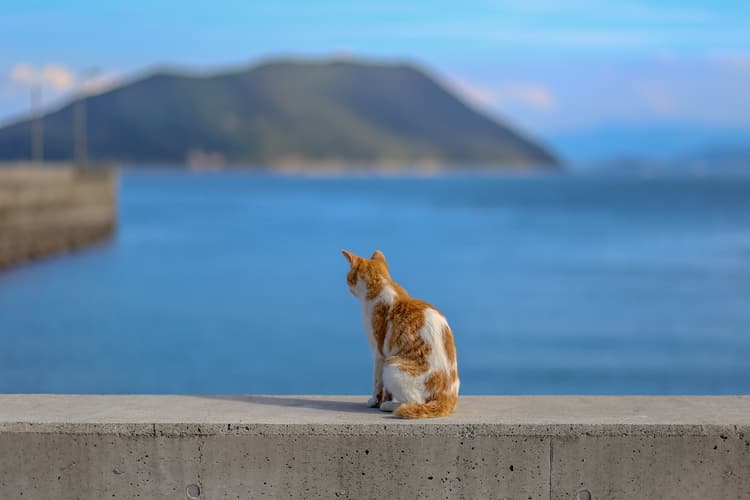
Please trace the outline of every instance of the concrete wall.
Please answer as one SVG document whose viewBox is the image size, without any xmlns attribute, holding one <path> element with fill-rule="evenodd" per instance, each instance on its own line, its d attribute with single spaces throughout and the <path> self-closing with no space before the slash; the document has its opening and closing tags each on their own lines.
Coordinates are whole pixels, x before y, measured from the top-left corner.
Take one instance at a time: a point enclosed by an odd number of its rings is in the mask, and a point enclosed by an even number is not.
<svg viewBox="0 0 750 500">
<path fill-rule="evenodd" d="M 78 169 L 67 166 L 39 167 L 28 165 L 0 166 L 0 269 L 24 261 L 78 248 L 101 240 L 109 236 L 114 229 L 116 217 L 116 177 L 113 170 L 107 168 L 87 169 Z"/>
<path fill-rule="evenodd" d="M 365 397 L 261 396 L 98 396 L 0 395 L 0 499 L 144 498 L 165 499 L 332 498 L 412 498 L 575 499 L 750 499 L 750 397 L 463 397 L 455 416 L 429 421 L 404 421 L 364 407 Z"/>
</svg>

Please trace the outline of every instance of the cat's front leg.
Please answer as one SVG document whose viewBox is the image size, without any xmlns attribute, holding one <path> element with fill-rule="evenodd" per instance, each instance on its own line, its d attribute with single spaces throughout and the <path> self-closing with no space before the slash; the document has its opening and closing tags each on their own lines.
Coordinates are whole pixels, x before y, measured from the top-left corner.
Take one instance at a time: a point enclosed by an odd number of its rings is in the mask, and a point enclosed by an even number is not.
<svg viewBox="0 0 750 500">
<path fill-rule="evenodd" d="M 373 392 L 371 397 L 366 404 L 371 408 L 379 407 L 383 396 L 383 358 L 378 355 L 374 356 L 373 371 Z"/>
</svg>

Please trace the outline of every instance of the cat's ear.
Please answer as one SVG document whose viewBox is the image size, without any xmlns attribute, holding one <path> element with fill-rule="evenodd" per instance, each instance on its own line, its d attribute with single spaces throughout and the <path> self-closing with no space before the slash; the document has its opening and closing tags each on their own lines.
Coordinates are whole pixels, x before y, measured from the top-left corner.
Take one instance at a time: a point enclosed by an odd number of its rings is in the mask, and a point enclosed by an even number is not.
<svg viewBox="0 0 750 500">
<path fill-rule="evenodd" d="M 350 264 L 351 265 L 353 265 L 357 257 L 356 255 L 346 250 L 342 250 L 342 253 L 347 260 Z"/>
<path fill-rule="evenodd" d="M 377 260 L 382 262 L 386 262 L 385 256 L 384 255 L 380 250 L 376 250 L 371 256 L 371 260 Z"/>
</svg>

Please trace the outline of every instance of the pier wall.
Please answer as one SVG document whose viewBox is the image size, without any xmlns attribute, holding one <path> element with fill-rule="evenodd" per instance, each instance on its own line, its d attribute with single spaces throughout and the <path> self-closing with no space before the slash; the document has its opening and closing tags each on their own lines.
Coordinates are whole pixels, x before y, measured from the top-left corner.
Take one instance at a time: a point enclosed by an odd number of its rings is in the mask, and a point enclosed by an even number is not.
<svg viewBox="0 0 750 500">
<path fill-rule="evenodd" d="M 31 165 L 0 166 L 0 269 L 16 264 L 58 253 L 77 249 L 104 240 L 112 234 L 116 223 L 116 175 L 114 170 L 109 168 L 92 168 L 84 169 L 67 166 L 40 167 Z"/>
<path fill-rule="evenodd" d="M 385 498 L 558 499 L 750 499 L 750 397 L 462 397 L 455 415 L 435 420 L 404 421 L 365 406 L 366 397 L 336 396 L 124 396 L 0 395 L 0 498 L 47 499 L 159 498 L 164 499 L 332 498 L 381 499 Z"/>
</svg>

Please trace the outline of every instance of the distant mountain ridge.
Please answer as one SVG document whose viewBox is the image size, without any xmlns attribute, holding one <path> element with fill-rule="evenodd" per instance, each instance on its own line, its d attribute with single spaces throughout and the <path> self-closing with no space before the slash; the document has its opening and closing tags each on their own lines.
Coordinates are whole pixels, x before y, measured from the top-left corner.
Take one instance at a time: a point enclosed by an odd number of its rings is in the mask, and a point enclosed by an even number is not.
<svg viewBox="0 0 750 500">
<path fill-rule="evenodd" d="M 744 156 L 746 164 L 750 158 L 747 153 L 750 142 L 750 126 L 736 127 L 678 122 L 657 122 L 645 124 L 625 125 L 610 124 L 591 128 L 547 134 L 546 140 L 569 164 L 590 165 L 635 162 L 642 162 L 650 164 L 665 164 L 712 160 L 722 164 L 732 156 L 733 161 Z"/>
<path fill-rule="evenodd" d="M 89 157 L 94 160 L 146 163 L 218 162 L 231 164 L 276 165 L 332 164 L 337 165 L 401 165 L 422 164 L 480 166 L 557 167 L 556 157 L 533 141 L 473 109 L 417 67 L 404 64 L 378 64 L 347 61 L 273 61 L 239 71 L 207 75 L 157 73 L 86 99 Z M 68 160 L 73 156 L 73 108 L 70 104 L 44 117 L 45 159 Z M 0 160 L 15 160 L 30 157 L 30 122 L 26 120 L 0 128 Z"/>
</svg>

